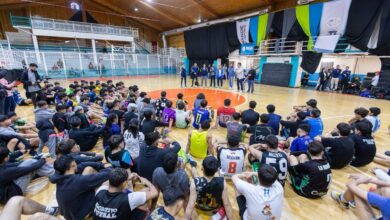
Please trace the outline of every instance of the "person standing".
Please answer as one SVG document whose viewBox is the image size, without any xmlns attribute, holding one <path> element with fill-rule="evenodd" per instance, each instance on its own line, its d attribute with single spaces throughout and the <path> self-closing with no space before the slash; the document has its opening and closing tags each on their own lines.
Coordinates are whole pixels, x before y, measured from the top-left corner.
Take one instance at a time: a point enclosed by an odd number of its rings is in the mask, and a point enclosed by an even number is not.
<svg viewBox="0 0 390 220">
<path fill-rule="evenodd" d="M 256 71 L 253 67 L 252 65 L 250 69 L 251 70 L 249 70 L 247 78 L 248 84 L 248 88 L 247 93 L 251 92 L 252 94 L 254 91 L 254 82 L 256 75 Z"/>
<path fill-rule="evenodd" d="M 235 73 L 237 81 L 237 89 L 239 93 L 240 89 L 243 93 L 244 90 L 243 83 L 245 79 L 244 73 L 244 69 L 241 67 L 241 63 L 238 63 L 238 67 L 236 68 Z"/>
<path fill-rule="evenodd" d="M 203 66 L 201 70 L 201 85 L 203 88 L 203 84 L 206 88 L 207 86 L 207 81 L 208 73 L 208 69 L 206 65 L 207 64 L 203 64 Z"/>
<path fill-rule="evenodd" d="M 219 65 L 217 71 L 217 85 L 220 89 L 221 88 L 223 87 L 223 83 L 224 75 L 223 69 L 221 65 Z"/>
<path fill-rule="evenodd" d="M 322 90 L 320 91 L 324 91 L 325 87 L 326 79 L 326 73 L 325 68 L 322 68 L 322 69 L 319 74 L 319 83 L 316 89 L 317 91 Z"/>
<path fill-rule="evenodd" d="M 181 87 L 183 87 L 183 80 L 184 82 L 184 86 L 187 87 L 186 80 L 187 74 L 184 64 L 181 66 Z"/>
<path fill-rule="evenodd" d="M 213 86 L 215 87 L 216 86 L 215 81 L 216 75 L 214 66 L 213 64 L 209 67 L 210 79 L 210 87 Z"/>
<path fill-rule="evenodd" d="M 23 72 L 22 76 L 22 80 L 24 88 L 26 91 L 26 96 L 32 100 L 34 107 L 35 108 L 36 108 L 36 104 L 39 99 L 41 99 L 42 95 L 41 87 L 39 83 L 41 82 L 41 78 L 38 73 L 37 70 L 37 64 L 33 63 L 31 63 L 28 69 Z"/>
<path fill-rule="evenodd" d="M 337 64 L 336 69 L 333 70 L 331 74 L 331 84 L 330 89 L 334 91 L 336 91 L 338 87 L 339 79 L 341 72 L 340 66 L 338 65 Z"/>
<path fill-rule="evenodd" d="M 16 104 L 13 97 L 12 89 L 15 85 L 15 82 L 9 83 L 7 79 L 5 79 L 5 78 L 7 71 L 4 70 L 0 72 L 0 83 L 5 91 L 6 91 L 6 95 L 4 103 L 4 115 L 6 115 L 10 112 L 14 112 L 15 110 Z"/>
<path fill-rule="evenodd" d="M 194 82 L 195 82 L 195 86 L 199 86 L 198 85 L 198 81 L 199 67 L 198 68 L 197 63 L 194 63 L 194 64 L 191 69 L 191 76 L 192 82 L 191 87 L 193 87 L 194 86 Z"/>
<path fill-rule="evenodd" d="M 348 88 L 348 84 L 350 80 L 351 71 L 349 70 L 349 66 L 346 66 L 346 69 L 342 72 L 341 77 L 341 90 L 343 91 L 347 89 Z"/>
<path fill-rule="evenodd" d="M 235 72 L 233 64 L 231 64 L 228 70 L 228 74 L 229 86 L 230 89 L 233 89 L 233 83 L 235 75 Z"/>
</svg>

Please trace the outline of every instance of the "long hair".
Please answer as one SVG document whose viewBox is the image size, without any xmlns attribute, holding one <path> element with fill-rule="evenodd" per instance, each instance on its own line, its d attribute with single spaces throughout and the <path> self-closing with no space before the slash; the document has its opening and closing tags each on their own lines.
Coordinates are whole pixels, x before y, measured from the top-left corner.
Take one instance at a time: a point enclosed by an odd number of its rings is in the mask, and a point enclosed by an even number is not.
<svg viewBox="0 0 390 220">
<path fill-rule="evenodd" d="M 108 138 L 110 135 L 110 129 L 112 126 L 112 125 L 117 118 L 117 115 L 114 113 L 110 113 L 107 117 L 106 123 L 103 131 L 103 136 L 104 138 Z"/>
<path fill-rule="evenodd" d="M 128 131 L 133 135 L 133 138 L 136 138 L 137 137 L 139 132 L 139 128 L 138 123 L 139 125 L 138 119 L 134 119 L 136 118 L 132 119 L 131 119 L 128 127 Z"/>
</svg>

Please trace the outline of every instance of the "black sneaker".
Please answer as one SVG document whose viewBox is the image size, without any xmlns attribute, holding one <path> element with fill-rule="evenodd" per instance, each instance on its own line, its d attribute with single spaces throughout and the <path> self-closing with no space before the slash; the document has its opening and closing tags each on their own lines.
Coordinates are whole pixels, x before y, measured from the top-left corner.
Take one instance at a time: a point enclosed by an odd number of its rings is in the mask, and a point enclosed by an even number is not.
<svg viewBox="0 0 390 220">
<path fill-rule="evenodd" d="M 390 157 L 390 151 L 387 151 L 384 153 L 385 155 Z"/>
</svg>

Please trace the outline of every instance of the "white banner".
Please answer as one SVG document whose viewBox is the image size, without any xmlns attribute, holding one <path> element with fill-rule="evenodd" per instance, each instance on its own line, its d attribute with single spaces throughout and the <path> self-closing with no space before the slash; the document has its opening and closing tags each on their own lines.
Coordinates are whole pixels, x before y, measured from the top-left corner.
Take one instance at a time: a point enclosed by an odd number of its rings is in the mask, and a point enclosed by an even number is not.
<svg viewBox="0 0 390 220">
<path fill-rule="evenodd" d="M 351 4 L 351 0 L 335 0 L 337 1 L 326 2 L 323 4 L 323 8 L 320 25 L 320 32 L 315 44 L 314 50 L 320 52 L 333 52 L 337 44 L 340 37 L 344 34 L 348 18 L 349 9 Z"/>
<path fill-rule="evenodd" d="M 347 22 L 351 0 L 338 0 L 336 1 L 326 2 L 323 4 L 323 8 L 320 26 L 320 34 L 318 35 L 340 35 L 342 36 L 344 34 Z"/>
<path fill-rule="evenodd" d="M 243 19 L 245 20 L 236 21 L 236 23 L 237 35 L 240 42 L 242 44 L 250 43 L 249 38 L 249 33 L 250 19 Z"/>
</svg>

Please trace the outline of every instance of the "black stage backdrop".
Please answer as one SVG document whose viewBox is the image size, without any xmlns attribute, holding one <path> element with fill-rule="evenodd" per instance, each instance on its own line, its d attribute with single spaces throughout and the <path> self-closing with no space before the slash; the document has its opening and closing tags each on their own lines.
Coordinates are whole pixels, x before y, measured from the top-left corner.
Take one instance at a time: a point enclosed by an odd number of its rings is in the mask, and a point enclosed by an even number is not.
<svg viewBox="0 0 390 220">
<path fill-rule="evenodd" d="M 377 48 L 373 50 L 370 50 L 370 54 L 371 53 L 378 55 L 390 55 L 390 2 L 389 0 L 385 0 L 383 3 L 382 10 L 380 25 L 379 35 L 378 40 Z"/>
<path fill-rule="evenodd" d="M 265 63 L 263 66 L 263 72 L 261 78 L 261 84 L 272 85 L 279 86 L 288 87 L 289 85 L 291 74 L 292 66 L 291 64 L 275 63 Z"/>
<path fill-rule="evenodd" d="M 390 88 L 390 58 L 380 58 L 381 62 L 381 73 L 379 82 L 379 86 L 386 88 Z"/>
<path fill-rule="evenodd" d="M 308 72 L 309 73 L 315 73 L 315 72 L 317 68 L 320 63 L 322 57 L 322 53 L 318 53 L 310 51 L 303 51 L 302 54 L 302 60 L 301 65 L 302 69 Z"/>
<path fill-rule="evenodd" d="M 188 58 L 192 61 L 199 60 L 197 61 L 206 60 L 211 61 L 220 58 L 227 57 L 229 53 L 239 48 L 240 47 L 240 43 L 237 37 L 236 24 L 235 22 L 228 22 L 206 27 L 204 27 L 184 32 L 185 45 Z"/>
<path fill-rule="evenodd" d="M 368 43 L 375 26 L 377 20 L 380 14 L 383 3 L 383 0 L 379 0 L 371 1 L 368 5 L 366 0 L 355 0 L 351 3 L 345 34 L 345 36 L 348 42 L 355 47 L 363 51 L 368 51 L 367 44 Z"/>
</svg>

